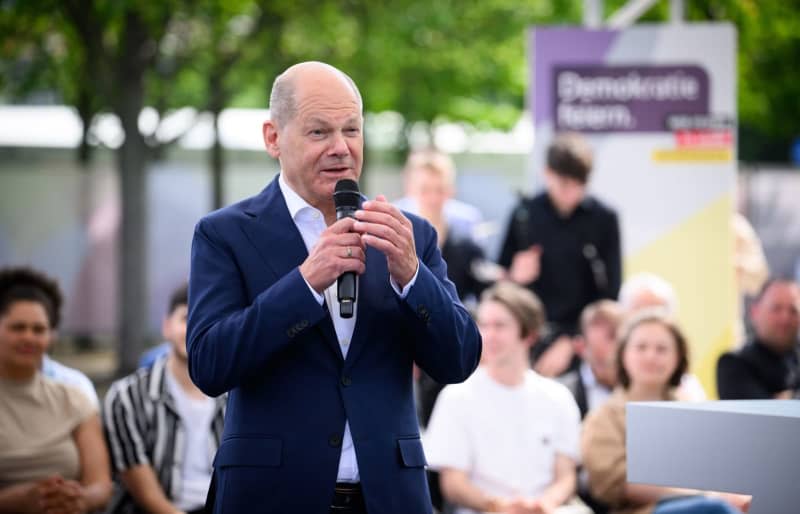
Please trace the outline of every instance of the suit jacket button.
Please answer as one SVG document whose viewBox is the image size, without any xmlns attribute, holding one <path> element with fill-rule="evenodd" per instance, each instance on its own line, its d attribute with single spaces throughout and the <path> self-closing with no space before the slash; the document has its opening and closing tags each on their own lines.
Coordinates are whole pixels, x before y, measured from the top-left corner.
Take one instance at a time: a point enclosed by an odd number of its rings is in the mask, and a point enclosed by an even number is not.
<svg viewBox="0 0 800 514">
<path fill-rule="evenodd" d="M 338 447 L 341 445 L 342 441 L 342 437 L 338 435 L 331 435 L 329 438 L 329 445 L 333 447 Z"/>
<path fill-rule="evenodd" d="M 341 380 L 341 384 L 346 387 L 351 385 L 352 383 L 352 381 L 350 377 L 345 375 L 346 376 L 342 376 Z"/>
</svg>

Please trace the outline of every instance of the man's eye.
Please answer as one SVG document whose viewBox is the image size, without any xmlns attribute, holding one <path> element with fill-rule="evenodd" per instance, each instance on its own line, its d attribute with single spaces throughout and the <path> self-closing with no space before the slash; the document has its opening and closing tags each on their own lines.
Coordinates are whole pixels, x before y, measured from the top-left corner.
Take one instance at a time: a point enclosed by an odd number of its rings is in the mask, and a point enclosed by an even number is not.
<svg viewBox="0 0 800 514">
<path fill-rule="evenodd" d="M 360 133 L 360 129 L 355 127 L 350 127 L 352 128 L 346 128 L 345 131 L 346 132 L 350 134 L 356 134 Z"/>
</svg>

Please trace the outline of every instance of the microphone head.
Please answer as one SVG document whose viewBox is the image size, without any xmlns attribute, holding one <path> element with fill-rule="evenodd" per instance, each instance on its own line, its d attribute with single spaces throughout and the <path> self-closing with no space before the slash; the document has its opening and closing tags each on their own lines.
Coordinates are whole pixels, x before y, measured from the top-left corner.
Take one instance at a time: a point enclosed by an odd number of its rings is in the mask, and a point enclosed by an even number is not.
<svg viewBox="0 0 800 514">
<path fill-rule="evenodd" d="M 361 196 L 357 182 L 351 179 L 340 179 L 335 185 L 335 189 L 333 194 L 335 206 L 337 209 L 342 208 L 348 208 L 357 209 L 361 203 Z"/>
</svg>

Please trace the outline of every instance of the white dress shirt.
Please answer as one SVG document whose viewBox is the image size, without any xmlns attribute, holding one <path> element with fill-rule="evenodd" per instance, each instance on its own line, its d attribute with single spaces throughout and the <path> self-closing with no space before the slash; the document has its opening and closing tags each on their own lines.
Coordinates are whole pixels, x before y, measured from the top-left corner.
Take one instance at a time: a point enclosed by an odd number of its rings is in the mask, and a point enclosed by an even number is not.
<svg viewBox="0 0 800 514">
<path fill-rule="evenodd" d="M 607 401 L 610 396 L 612 391 L 606 386 L 598 382 L 588 363 L 583 362 L 579 368 L 579 372 L 584 385 L 587 403 L 587 412 L 592 411 Z"/>
<path fill-rule="evenodd" d="M 327 228 L 322 212 L 310 205 L 291 188 L 281 174 L 278 181 L 282 193 L 290 214 L 302 238 L 309 253 L 316 244 L 322 233 Z M 346 358 L 355 326 L 357 310 L 357 303 L 354 307 L 354 314 L 350 319 L 340 317 L 336 281 L 324 291 L 324 296 L 315 291 L 306 280 L 310 291 L 321 306 L 326 300 L 343 357 Z M 337 477 L 337 482 L 360 482 L 357 459 L 348 421 L 346 421 L 342 442 L 342 446 Z M 418 268 L 414 275 L 407 285 L 401 290 L 393 279 L 389 279 L 391 285 L 400 298 L 405 298 L 416 280 L 418 272 Z"/>
</svg>

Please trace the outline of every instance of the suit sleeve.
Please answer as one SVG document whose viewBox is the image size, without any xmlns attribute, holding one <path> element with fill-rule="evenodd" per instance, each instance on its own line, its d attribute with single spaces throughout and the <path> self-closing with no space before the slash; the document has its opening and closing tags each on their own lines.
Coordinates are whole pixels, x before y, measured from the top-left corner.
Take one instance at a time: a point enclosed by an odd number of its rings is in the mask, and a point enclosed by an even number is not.
<svg viewBox="0 0 800 514">
<path fill-rule="evenodd" d="M 187 342 L 190 375 L 197 386 L 209 396 L 219 396 L 262 372 L 272 356 L 288 345 L 301 333 L 317 324 L 325 315 L 325 311 L 313 296 L 297 267 L 282 277 L 249 302 L 242 273 L 230 248 L 214 227 L 212 218 L 204 218 L 196 227 L 192 245 L 189 291 L 189 312 Z"/>
<path fill-rule="evenodd" d="M 455 286 L 447 277 L 447 268 L 436 243 L 436 233 L 429 224 L 415 223 L 415 242 L 418 247 L 419 267 L 417 280 L 405 299 L 400 302 L 409 320 L 410 341 L 415 361 L 429 375 L 439 383 L 456 383 L 465 380 L 477 366 L 481 351 L 481 339 L 475 323 L 458 298 Z"/>
<path fill-rule="evenodd" d="M 764 399 L 771 399 L 773 395 L 756 378 L 747 364 L 743 360 L 733 353 L 725 353 L 719 359 L 717 365 L 717 381 L 718 395 L 721 400 Z"/>
</svg>

